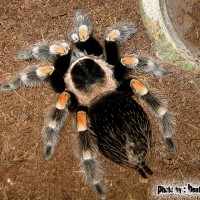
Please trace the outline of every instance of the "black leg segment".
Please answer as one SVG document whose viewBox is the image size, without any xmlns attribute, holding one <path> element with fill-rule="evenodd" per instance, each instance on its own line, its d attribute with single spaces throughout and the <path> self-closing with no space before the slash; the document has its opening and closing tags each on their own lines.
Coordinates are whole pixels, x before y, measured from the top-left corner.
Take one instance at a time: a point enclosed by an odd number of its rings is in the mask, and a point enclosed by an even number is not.
<svg viewBox="0 0 200 200">
<path fill-rule="evenodd" d="M 110 65 L 114 65 L 118 62 L 119 58 L 119 51 L 117 43 L 113 41 L 105 41 L 105 47 L 106 51 L 107 61 Z"/>
<path fill-rule="evenodd" d="M 99 43 L 94 37 L 90 36 L 87 40 L 82 42 L 83 41 L 80 41 L 74 44 L 78 47 L 76 48 L 78 48 L 83 51 L 84 50 L 86 51 L 88 55 L 90 55 L 99 56 L 103 54 L 103 49 L 101 45 Z"/>
</svg>

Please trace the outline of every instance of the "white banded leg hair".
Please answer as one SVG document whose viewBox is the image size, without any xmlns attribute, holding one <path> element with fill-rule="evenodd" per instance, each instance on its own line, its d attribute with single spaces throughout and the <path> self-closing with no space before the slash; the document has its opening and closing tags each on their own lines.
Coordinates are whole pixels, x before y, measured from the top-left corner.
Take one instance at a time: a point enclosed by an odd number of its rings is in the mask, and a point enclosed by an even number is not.
<svg viewBox="0 0 200 200">
<path fill-rule="evenodd" d="M 62 92 L 64 93 L 61 93 L 57 102 L 46 125 L 44 130 L 45 134 L 44 136 L 45 148 L 45 159 L 47 160 L 51 158 L 54 152 L 55 148 L 57 144 L 58 136 L 59 138 L 59 133 L 63 125 L 68 114 L 68 110 L 67 108 L 69 104 L 70 100 L 70 94 L 66 92 Z"/>
<path fill-rule="evenodd" d="M 96 158 L 96 147 L 95 140 L 93 136 L 94 133 L 88 128 L 88 120 L 87 113 L 84 111 L 78 111 L 77 114 L 77 126 L 79 145 L 79 149 L 81 161 L 81 166 L 85 174 L 86 178 L 87 181 L 91 183 L 97 195 L 100 195 L 102 200 L 105 199 L 105 192 L 103 187 L 100 181 L 101 180 L 102 172 L 100 168 L 100 166 Z"/>
<path fill-rule="evenodd" d="M 121 63 L 125 66 L 131 69 L 133 69 L 133 71 L 140 72 L 138 73 L 143 72 L 149 73 L 151 74 L 158 77 L 168 77 L 172 75 L 171 73 L 166 71 L 160 63 L 155 60 L 152 59 L 147 57 L 141 57 L 139 58 L 135 56 L 129 55 L 131 56 L 126 56 L 121 58 Z"/>
<path fill-rule="evenodd" d="M 34 67 L 27 69 L 23 71 L 17 75 L 10 81 L 7 83 L 1 83 L 0 86 L 0 90 L 5 91 L 13 90 L 23 86 L 26 86 L 31 87 L 36 86 L 42 84 L 45 80 L 54 70 L 54 66 L 48 65 L 44 65 L 39 67 Z"/>
<path fill-rule="evenodd" d="M 160 130 L 161 134 L 168 149 L 168 150 L 176 152 L 176 147 L 175 142 L 173 138 L 173 135 L 175 131 L 175 120 L 172 114 L 168 109 L 166 101 L 162 99 L 163 100 L 160 99 L 154 94 L 145 87 L 143 83 L 135 79 L 133 79 L 130 81 L 130 85 L 134 93 L 139 96 L 142 101 L 148 105 L 148 107 L 153 114 L 158 118 Z"/>
<path fill-rule="evenodd" d="M 35 60 L 40 60 L 52 62 L 59 56 L 61 56 L 67 54 L 70 48 L 68 44 L 65 42 L 58 42 L 54 44 L 39 44 L 34 46 L 36 47 L 33 47 L 22 52 L 17 55 L 17 58 L 21 60 L 30 60 L 28 61 Z"/>
</svg>

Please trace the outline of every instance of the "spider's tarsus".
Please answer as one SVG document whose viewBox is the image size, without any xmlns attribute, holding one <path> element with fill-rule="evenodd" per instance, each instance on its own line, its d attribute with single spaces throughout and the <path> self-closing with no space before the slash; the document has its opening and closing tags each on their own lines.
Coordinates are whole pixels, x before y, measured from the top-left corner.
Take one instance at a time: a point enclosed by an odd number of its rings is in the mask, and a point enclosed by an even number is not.
<svg viewBox="0 0 200 200">
<path fill-rule="evenodd" d="M 32 53 L 33 54 L 32 50 L 28 50 L 23 52 L 22 52 L 17 55 L 17 58 L 20 60 L 31 60 L 33 57 Z"/>
<path fill-rule="evenodd" d="M 49 145 L 47 145 L 47 147 L 45 149 L 45 159 L 48 160 L 52 157 L 54 150 L 53 146 Z"/>
<path fill-rule="evenodd" d="M 173 135 L 175 131 L 175 120 L 173 115 L 167 110 L 164 114 L 165 115 L 160 116 L 160 120 L 159 118 L 160 124 L 160 130 L 163 136 L 164 136 L 164 140 L 167 147 L 169 151 L 176 152 L 176 146 L 175 142 L 173 138 Z"/>
<path fill-rule="evenodd" d="M 167 138 L 165 138 L 165 143 L 168 149 L 169 150 L 173 152 L 176 152 L 177 150 L 175 142 L 173 138 L 171 137 Z"/>
<path fill-rule="evenodd" d="M 103 187 L 101 183 L 100 182 L 96 182 L 96 184 L 95 182 L 93 186 L 97 195 L 101 196 L 101 199 L 104 200 L 105 200 L 105 192 Z"/>
</svg>

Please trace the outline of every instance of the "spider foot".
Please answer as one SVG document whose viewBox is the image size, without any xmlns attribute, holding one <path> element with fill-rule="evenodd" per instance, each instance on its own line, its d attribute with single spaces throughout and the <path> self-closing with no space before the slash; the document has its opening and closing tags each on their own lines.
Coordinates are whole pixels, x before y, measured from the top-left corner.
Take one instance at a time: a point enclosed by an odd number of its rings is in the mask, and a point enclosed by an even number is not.
<svg viewBox="0 0 200 200">
<path fill-rule="evenodd" d="M 165 138 L 165 143 L 167 147 L 170 151 L 175 152 L 177 151 L 175 142 L 173 138 L 174 137 L 168 137 L 170 138 Z"/>
</svg>

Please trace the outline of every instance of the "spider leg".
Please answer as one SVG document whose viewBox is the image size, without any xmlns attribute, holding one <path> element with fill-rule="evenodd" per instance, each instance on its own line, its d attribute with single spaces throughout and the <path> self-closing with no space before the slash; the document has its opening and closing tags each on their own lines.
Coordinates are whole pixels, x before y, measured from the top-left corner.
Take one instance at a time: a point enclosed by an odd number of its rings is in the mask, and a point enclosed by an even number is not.
<svg viewBox="0 0 200 200">
<path fill-rule="evenodd" d="M 127 68 L 132 69 L 133 72 L 144 72 L 149 73 L 155 76 L 160 77 L 167 77 L 171 75 L 171 73 L 167 72 L 160 63 L 159 63 L 155 60 L 151 59 L 147 57 L 142 57 L 138 58 L 135 56 L 126 56 L 121 58 L 121 64 L 124 66 L 129 67 Z"/>
<path fill-rule="evenodd" d="M 55 60 L 54 65 L 55 70 L 54 70 L 50 76 L 50 80 L 53 87 L 55 91 L 60 93 L 64 91 L 65 91 L 66 85 L 63 77 L 67 71 L 70 65 L 71 59 L 71 50 L 68 49 L 65 53 L 61 55 Z"/>
<path fill-rule="evenodd" d="M 122 81 L 127 69 L 120 61 L 120 57 L 119 48 L 120 44 L 124 43 L 126 40 L 130 38 L 130 36 L 136 33 L 137 29 L 134 24 L 130 23 L 131 24 L 123 23 L 120 23 L 116 24 L 111 27 L 107 28 L 106 33 L 105 47 L 106 51 L 107 61 L 110 65 L 114 65 L 114 75 L 117 81 Z"/>
<path fill-rule="evenodd" d="M 125 23 L 118 23 L 114 25 L 113 26 L 106 29 L 106 36 L 105 45 L 107 58 L 107 62 L 112 65 L 116 65 L 120 58 L 119 51 L 119 45 L 124 43 L 124 42 L 130 38 L 130 36 L 136 33 L 137 29 L 134 24 L 130 23 L 131 24 Z"/>
<path fill-rule="evenodd" d="M 12 80 L 7 83 L 1 83 L 0 86 L 0 90 L 4 91 L 8 91 L 16 89 L 23 86 L 27 86 L 30 87 L 39 85 L 43 83 L 50 74 L 52 74 L 54 70 L 54 66 L 48 65 L 44 65 L 39 67 L 34 67 L 27 69 L 23 71 L 12 79 Z"/>
<path fill-rule="evenodd" d="M 46 160 L 50 159 L 52 156 L 54 151 L 57 144 L 59 133 L 63 125 L 68 114 L 68 108 L 70 100 L 70 95 L 68 92 L 64 92 L 62 93 L 61 93 L 57 102 L 53 110 L 45 128 L 45 148 L 44 153 L 45 151 L 45 156 Z"/>
<path fill-rule="evenodd" d="M 103 54 L 103 50 L 101 46 L 97 40 L 92 36 L 92 26 L 89 17 L 84 13 L 80 11 L 79 10 L 76 14 L 74 21 L 75 21 L 75 29 L 70 35 L 69 33 L 69 38 L 76 46 L 78 48 L 83 51 L 85 50 L 89 56 L 90 55 L 100 56 Z"/>
<path fill-rule="evenodd" d="M 77 111 L 77 126 L 79 145 L 79 149 L 81 161 L 81 165 L 86 176 L 86 180 L 91 183 L 96 193 L 101 196 L 102 200 L 105 199 L 105 194 L 104 189 L 100 182 L 101 177 L 102 175 L 101 171 L 99 167 L 99 163 L 97 161 L 95 151 L 96 153 L 96 146 L 95 144 L 96 142 L 94 138 L 94 132 L 88 128 L 88 117 L 87 112 L 80 108 L 81 109 Z"/>
<path fill-rule="evenodd" d="M 159 122 L 160 131 L 164 139 L 164 141 L 167 147 L 170 151 L 176 151 L 176 146 L 173 138 L 173 134 L 175 130 L 175 121 L 173 116 L 169 110 L 166 103 L 158 98 L 158 97 L 146 88 L 143 83 L 135 79 L 131 79 L 130 82 L 130 86 L 135 94 L 139 96 L 142 101 L 147 104 L 150 109 L 154 115 L 158 118 Z"/>
<path fill-rule="evenodd" d="M 56 59 L 58 57 L 67 53 L 69 49 L 69 45 L 65 42 L 60 42 L 56 44 L 39 44 L 32 48 L 22 52 L 17 55 L 17 58 L 21 60 L 30 60 L 28 61 L 35 60 L 46 61 L 50 62 L 54 62 Z"/>
</svg>

